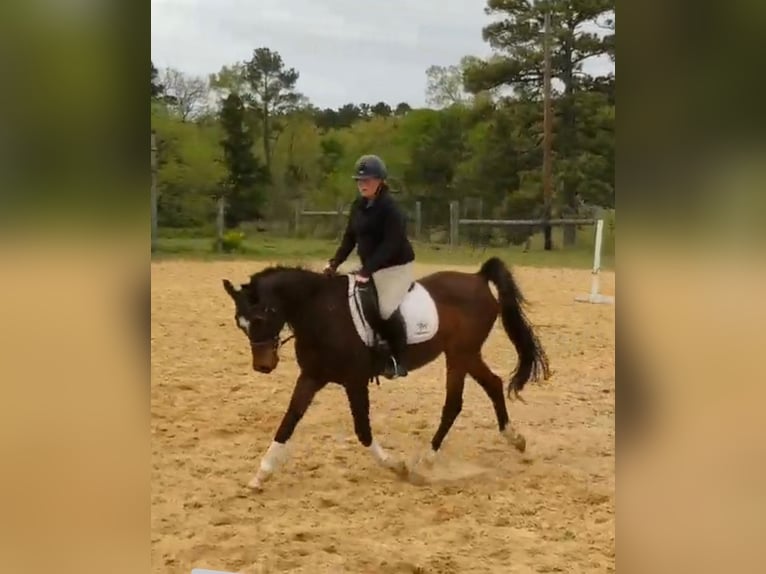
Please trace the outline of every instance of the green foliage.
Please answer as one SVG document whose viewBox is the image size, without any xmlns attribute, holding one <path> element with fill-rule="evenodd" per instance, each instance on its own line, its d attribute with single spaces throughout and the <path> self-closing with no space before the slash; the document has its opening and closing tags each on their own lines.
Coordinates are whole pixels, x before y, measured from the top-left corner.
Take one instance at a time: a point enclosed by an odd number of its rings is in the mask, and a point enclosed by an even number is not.
<svg viewBox="0 0 766 574">
<path fill-rule="evenodd" d="M 466 151 L 465 139 L 466 113 L 459 107 L 455 106 L 442 112 L 422 110 L 409 114 L 403 129 L 409 142 L 409 161 L 404 174 L 408 187 L 417 193 L 430 195 L 437 194 L 453 200 L 457 195 L 453 185 L 456 170 L 460 164 Z"/>
<path fill-rule="evenodd" d="M 244 232 L 237 230 L 229 230 L 224 233 L 221 239 L 221 248 L 224 253 L 243 252 L 246 236 Z"/>
<path fill-rule="evenodd" d="M 152 116 L 152 126 L 156 133 L 158 144 L 158 177 L 159 199 L 158 203 L 159 225 L 178 228 L 200 226 L 210 222 L 215 212 L 214 197 L 220 190 L 225 173 L 219 141 L 221 136 L 220 125 L 202 126 L 183 122 L 167 114 L 162 106 L 154 108 Z"/>
<path fill-rule="evenodd" d="M 259 232 L 293 220 L 295 203 L 300 202 L 308 209 L 334 210 L 351 202 L 357 194 L 351 176 L 355 160 L 366 153 L 382 155 L 389 169 L 390 183 L 405 209 L 412 210 L 415 200 L 422 202 L 422 237 L 442 242 L 447 239 L 448 201 L 456 198 L 471 217 L 534 218 L 542 216 L 542 32 L 544 10 L 550 10 L 552 67 L 558 90 L 554 90 L 553 161 L 555 197 L 554 214 L 576 213 L 580 201 L 592 206 L 613 207 L 615 194 L 614 172 L 615 76 L 591 77 L 583 73 L 582 64 L 589 57 L 601 54 L 614 55 L 614 0 L 488 0 L 487 12 L 497 18 L 483 29 L 483 37 L 496 52 L 485 60 L 469 55 L 453 66 L 433 66 L 426 71 L 428 101 L 437 109 L 414 109 L 405 102 L 349 102 L 334 109 L 313 107 L 295 90 L 299 72 L 287 67 L 278 53 L 265 47 L 254 50 L 250 59 L 225 66 L 210 76 L 210 88 L 221 97 L 216 110 L 195 115 L 186 124 L 170 112 L 152 65 L 152 122 L 159 139 L 160 224 L 164 227 L 208 228 L 215 220 L 215 198 L 224 193 L 227 199 L 226 227 L 243 229 L 256 219 Z M 481 230 L 468 237 L 504 245 L 524 243 L 536 229 Z M 301 224 L 303 230 L 312 227 L 329 237 L 337 236 L 339 219 L 334 216 Z M 607 33 L 596 35 L 586 25 L 594 23 Z"/>
<path fill-rule="evenodd" d="M 227 226 L 232 226 L 241 221 L 259 217 L 264 195 L 260 192 L 267 175 L 258 162 L 253 153 L 253 134 L 246 121 L 244 102 L 239 95 L 232 93 L 224 101 L 220 116 L 220 119 L 224 134 L 221 144 L 223 151 L 223 160 L 228 172 L 224 182 L 222 193 L 226 196 L 230 208 L 227 212 Z"/>
<path fill-rule="evenodd" d="M 499 17 L 483 29 L 483 37 L 497 52 L 493 58 L 485 61 L 475 60 L 466 67 L 464 77 L 467 89 L 472 92 L 497 88 L 501 86 L 512 88 L 520 100 L 539 101 L 543 88 L 544 41 L 543 36 L 545 13 L 550 13 L 550 40 L 552 78 L 563 84 L 563 92 L 556 95 L 554 110 L 557 116 L 556 134 L 554 148 L 562 164 L 556 172 L 563 205 L 574 206 L 576 194 L 588 186 L 589 179 L 597 172 L 613 169 L 613 156 L 604 148 L 584 150 L 579 138 L 584 124 L 597 122 L 600 110 L 591 106 L 584 106 L 580 96 L 594 86 L 603 91 L 609 89 L 609 78 L 601 79 L 597 86 L 584 80 L 582 70 L 583 62 L 589 58 L 605 54 L 613 55 L 615 0 L 549 0 L 538 2 L 527 0 L 488 0 L 486 13 Z M 589 31 L 594 26 L 607 27 L 612 33 L 601 36 Z M 593 194 L 605 199 L 609 197 L 609 191 L 604 185 Z"/>
</svg>

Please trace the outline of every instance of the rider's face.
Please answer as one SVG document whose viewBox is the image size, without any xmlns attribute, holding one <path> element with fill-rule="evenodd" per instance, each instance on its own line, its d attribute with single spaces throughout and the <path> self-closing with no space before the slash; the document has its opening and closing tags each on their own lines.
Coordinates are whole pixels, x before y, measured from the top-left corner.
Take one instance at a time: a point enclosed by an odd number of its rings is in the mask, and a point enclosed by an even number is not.
<svg viewBox="0 0 766 574">
<path fill-rule="evenodd" d="M 381 179 L 370 178 L 372 179 L 361 179 L 357 180 L 357 186 L 359 191 L 362 196 L 368 199 L 374 196 L 381 182 Z"/>
</svg>

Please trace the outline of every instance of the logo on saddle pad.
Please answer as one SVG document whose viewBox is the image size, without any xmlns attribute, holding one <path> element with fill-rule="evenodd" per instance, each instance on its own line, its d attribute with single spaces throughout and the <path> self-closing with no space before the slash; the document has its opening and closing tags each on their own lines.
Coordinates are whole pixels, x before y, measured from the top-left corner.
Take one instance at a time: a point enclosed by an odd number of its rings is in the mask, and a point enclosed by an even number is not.
<svg viewBox="0 0 766 574">
<path fill-rule="evenodd" d="M 408 344 L 418 344 L 429 340 L 434 337 L 438 330 L 439 320 L 436 306 L 429 292 L 419 283 L 415 282 L 406 295 L 399 309 L 406 325 L 407 340 Z M 368 347 L 372 347 L 374 343 L 374 333 L 363 314 L 363 305 L 358 292 L 355 288 L 355 281 L 350 275 L 348 288 L 350 312 L 357 332 L 362 340 Z"/>
</svg>

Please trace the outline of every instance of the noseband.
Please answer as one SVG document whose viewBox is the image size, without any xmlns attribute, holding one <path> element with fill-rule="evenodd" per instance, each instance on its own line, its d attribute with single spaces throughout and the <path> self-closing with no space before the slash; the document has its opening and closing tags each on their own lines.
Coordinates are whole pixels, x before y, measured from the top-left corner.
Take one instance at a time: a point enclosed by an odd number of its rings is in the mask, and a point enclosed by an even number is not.
<svg viewBox="0 0 766 574">
<path fill-rule="evenodd" d="M 250 341 L 251 347 L 260 348 L 266 346 L 270 346 L 277 350 L 282 346 L 289 341 L 294 338 L 294 333 L 284 339 L 280 341 L 279 334 L 277 335 L 268 339 L 260 341 Z"/>
</svg>

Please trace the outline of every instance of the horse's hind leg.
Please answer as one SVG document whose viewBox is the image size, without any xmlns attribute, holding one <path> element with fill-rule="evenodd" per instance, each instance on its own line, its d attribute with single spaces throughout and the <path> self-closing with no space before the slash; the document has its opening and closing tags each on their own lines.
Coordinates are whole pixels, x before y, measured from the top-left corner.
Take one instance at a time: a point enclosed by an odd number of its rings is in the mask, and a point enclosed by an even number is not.
<svg viewBox="0 0 766 574">
<path fill-rule="evenodd" d="M 492 402 L 496 415 L 499 429 L 509 443 L 522 453 L 526 447 L 526 439 L 521 433 L 517 432 L 509 418 L 506 406 L 503 390 L 503 382 L 485 363 L 479 353 L 468 364 L 468 373 L 478 382 Z"/>
<path fill-rule="evenodd" d="M 401 476 L 407 471 L 405 465 L 383 449 L 373 437 L 369 417 L 369 389 L 366 381 L 355 384 L 347 384 L 345 388 L 354 423 L 355 432 L 360 443 L 368 449 L 379 464 Z"/>
</svg>

